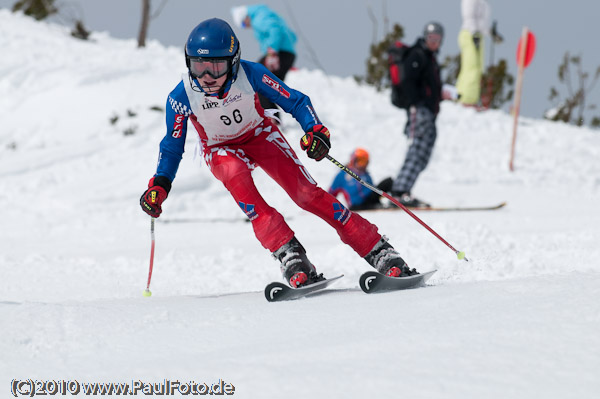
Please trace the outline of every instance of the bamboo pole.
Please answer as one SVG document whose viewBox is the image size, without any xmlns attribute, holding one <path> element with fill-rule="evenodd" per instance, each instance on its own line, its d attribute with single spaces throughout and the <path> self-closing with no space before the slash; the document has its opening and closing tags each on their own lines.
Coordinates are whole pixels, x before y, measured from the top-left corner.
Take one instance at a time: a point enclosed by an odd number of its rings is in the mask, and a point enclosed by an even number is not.
<svg viewBox="0 0 600 399">
<path fill-rule="evenodd" d="M 515 101 L 513 109 L 514 116 L 513 125 L 513 134 L 512 138 L 510 159 L 509 164 L 509 168 L 511 172 L 514 171 L 514 161 L 518 120 L 520 112 L 520 106 L 522 94 L 523 77 L 525 66 L 525 56 L 528 45 L 528 41 L 529 31 L 527 27 L 524 27 L 522 32 L 521 41 L 521 46 L 518 58 L 518 72 L 515 95 Z"/>
</svg>

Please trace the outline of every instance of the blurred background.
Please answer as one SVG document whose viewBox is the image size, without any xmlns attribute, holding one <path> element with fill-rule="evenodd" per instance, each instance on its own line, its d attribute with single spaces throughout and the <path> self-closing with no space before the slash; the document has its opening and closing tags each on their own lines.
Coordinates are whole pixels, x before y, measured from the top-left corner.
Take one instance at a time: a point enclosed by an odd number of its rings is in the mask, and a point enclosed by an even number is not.
<svg viewBox="0 0 600 399">
<path fill-rule="evenodd" d="M 590 1 L 549 2 L 542 0 L 519 1 L 515 0 L 490 0 L 491 20 L 497 22 L 497 29 L 505 41 L 495 44 L 487 36 L 485 56 L 486 67 L 505 59 L 508 73 L 517 79 L 516 50 L 523 27 L 527 26 L 536 36 L 536 52 L 532 63 L 525 71 L 520 115 L 541 119 L 547 109 L 555 108 L 567 99 L 577 97 L 578 87 L 584 87 L 583 103 L 585 119 L 579 124 L 590 125 L 599 112 L 594 107 L 600 100 L 595 84 L 596 73 L 600 62 L 600 53 L 596 51 L 600 28 L 597 22 L 600 5 Z M 287 0 L 267 0 L 259 2 L 268 5 L 286 19 L 290 27 L 296 31 L 298 38 L 296 68 L 323 69 L 327 74 L 342 77 L 365 75 L 370 46 L 382 40 L 395 23 L 403 28 L 405 42 L 412 43 L 421 34 L 424 24 L 432 19 L 445 25 L 446 35 L 438 58 L 440 62 L 459 55 L 457 38 L 461 25 L 460 0 L 385 1 L 305 0 L 298 2 Z M 78 20 L 87 31 L 104 31 L 117 38 L 138 38 L 144 0 L 64 0 L 51 2 L 58 11 L 47 19 L 73 27 Z M 216 17 L 232 22 L 230 10 L 233 6 L 255 4 L 228 0 L 211 1 L 191 0 L 149 0 L 151 10 L 146 39 L 182 48 L 187 36 L 196 24 L 207 18 Z M 243 59 L 258 60 L 260 52 L 251 30 L 235 29 L 241 41 Z M 571 64 L 571 76 L 560 79 L 559 74 L 566 53 L 580 58 L 577 64 Z M 12 8 L 18 0 L 0 0 L 0 8 Z M 559 94 L 552 102 L 549 98 L 553 87 Z M 512 101 L 507 101 L 501 107 L 510 112 Z"/>
</svg>

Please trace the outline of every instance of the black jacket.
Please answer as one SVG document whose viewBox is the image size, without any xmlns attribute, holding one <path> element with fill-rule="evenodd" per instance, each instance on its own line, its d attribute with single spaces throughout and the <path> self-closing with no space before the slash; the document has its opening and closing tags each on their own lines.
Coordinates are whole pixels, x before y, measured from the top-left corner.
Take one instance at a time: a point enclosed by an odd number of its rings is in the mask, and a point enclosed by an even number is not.
<svg viewBox="0 0 600 399">
<path fill-rule="evenodd" d="M 411 106 L 424 106 L 428 108 L 436 115 L 439 111 L 439 105 L 442 98 L 442 85 L 440 77 L 440 72 L 436 57 L 437 54 L 428 49 L 423 38 L 419 38 L 406 57 L 405 62 L 405 76 L 403 86 L 406 95 Z"/>
</svg>

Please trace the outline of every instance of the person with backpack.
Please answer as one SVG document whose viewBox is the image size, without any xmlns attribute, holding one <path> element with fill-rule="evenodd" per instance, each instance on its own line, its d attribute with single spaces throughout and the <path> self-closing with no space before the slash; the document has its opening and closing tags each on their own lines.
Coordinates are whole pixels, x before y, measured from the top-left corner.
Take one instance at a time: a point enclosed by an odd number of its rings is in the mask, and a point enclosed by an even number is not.
<svg viewBox="0 0 600 399">
<path fill-rule="evenodd" d="M 367 188 L 354 178 L 344 171 L 342 169 L 335 177 L 329 189 L 329 193 L 336 197 L 341 194 L 348 205 L 350 210 L 359 210 L 375 209 L 383 207 L 380 201 L 381 196 Z M 367 150 L 363 148 L 356 148 L 351 155 L 350 160 L 346 166 L 353 172 L 360 177 L 361 180 L 369 184 L 373 185 L 373 180 L 367 169 L 369 162 L 369 154 Z M 389 177 L 380 182 L 376 187 L 383 191 L 390 191 L 393 180 Z"/>
<path fill-rule="evenodd" d="M 258 4 L 260 5 L 239 6 L 233 7 L 231 11 L 234 22 L 237 27 L 248 29 L 252 29 L 255 37 L 259 44 L 262 56 L 258 62 L 262 64 L 281 80 L 284 81 L 288 71 L 293 67 L 296 56 L 295 46 L 297 40 L 296 35 L 289 27 L 283 18 L 266 5 Z M 273 111 L 277 110 L 277 105 L 267 97 L 259 94 L 259 100 L 262 107 L 266 110 L 273 110 L 268 113 L 273 116 L 274 121 L 278 124 L 280 123 L 279 113 Z"/>
<path fill-rule="evenodd" d="M 327 155 L 331 146 L 329 131 L 318 117 L 308 96 L 288 86 L 262 65 L 241 59 L 240 44 L 230 25 L 221 19 L 215 18 L 203 21 L 189 34 L 185 47 L 186 73 L 168 96 L 166 103 L 166 134 L 160 143 L 157 169 L 140 199 L 140 205 L 143 211 L 156 219 L 161 215 L 163 202 L 167 199 L 184 153 L 188 121 L 192 122 L 199 135 L 204 159 L 214 177 L 222 182 L 233 198 L 234 202 L 251 221 L 255 236 L 280 264 L 280 269 L 286 282 L 294 288 L 323 280 L 307 257 L 305 250 L 282 215 L 267 203 L 254 184 L 252 171 L 259 166 L 282 188 L 299 207 L 314 214 L 336 230 L 342 242 L 348 245 L 371 266 L 381 273 L 393 277 L 401 277 L 417 274 L 416 269 L 410 269 L 400 255 L 372 223 L 348 209 L 334 197 L 319 187 L 276 125 L 264 115 L 264 110 L 255 99 L 258 93 L 264 95 L 294 117 L 305 132 L 300 141 L 300 146 L 310 158 L 320 162 Z M 254 271 L 244 269 L 244 259 L 239 259 L 240 273 Z M 223 237 L 224 241 L 236 242 L 232 237 Z"/>
<path fill-rule="evenodd" d="M 440 103 L 442 99 L 451 99 L 452 95 L 448 92 L 442 90 L 439 65 L 436 58 L 444 36 L 443 26 L 437 22 L 430 22 L 425 25 L 422 37 L 418 38 L 414 45 L 403 49 L 401 56 L 395 60 L 391 51 L 390 63 L 390 72 L 392 84 L 392 104 L 407 110 L 407 121 L 403 132 L 410 140 L 410 144 L 406 154 L 404 162 L 392 186 L 391 195 L 404 205 L 408 207 L 429 207 L 429 204 L 413 196 L 412 190 L 420 173 L 426 168 L 430 159 L 437 136 L 436 119 L 440 109 Z"/>
</svg>

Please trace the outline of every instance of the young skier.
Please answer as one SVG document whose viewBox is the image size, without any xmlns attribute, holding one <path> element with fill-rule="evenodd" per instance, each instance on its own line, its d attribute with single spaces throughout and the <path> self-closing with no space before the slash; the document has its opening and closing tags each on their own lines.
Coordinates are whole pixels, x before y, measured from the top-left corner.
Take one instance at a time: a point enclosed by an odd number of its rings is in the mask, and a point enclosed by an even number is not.
<svg viewBox="0 0 600 399">
<path fill-rule="evenodd" d="M 140 199 L 141 208 L 152 217 L 159 217 L 162 211 L 162 204 L 167 197 L 182 157 L 189 118 L 199 134 L 203 148 L 204 159 L 215 177 L 219 179 L 251 221 L 257 239 L 280 263 L 284 280 L 294 288 L 324 279 L 310 262 L 304 249 L 280 213 L 267 204 L 256 188 L 251 175 L 253 169 L 258 165 L 286 191 L 298 206 L 318 216 L 334 228 L 342 240 L 382 274 L 399 277 L 417 273 L 415 269 L 411 270 L 393 247 L 378 232 L 376 226 L 346 208 L 330 194 L 319 188 L 284 137 L 270 119 L 265 117 L 257 98 L 258 93 L 265 95 L 294 117 L 306 132 L 299 143 L 310 158 L 318 161 L 324 158 L 330 147 L 330 134 L 318 117 L 308 97 L 286 85 L 262 65 L 240 59 L 240 43 L 231 28 L 224 20 L 214 18 L 202 22 L 191 32 L 185 46 L 185 56 L 188 72 L 169 95 L 167 101 L 167 133 L 161 142 L 157 170 Z"/>
<path fill-rule="evenodd" d="M 364 210 L 381 208 L 380 196 L 363 185 L 358 181 L 344 171 L 342 169 L 335 177 L 328 191 L 331 194 L 336 197 L 341 194 L 345 198 L 350 210 Z M 350 160 L 346 166 L 353 172 L 360 177 L 361 180 L 369 184 L 374 185 L 373 180 L 367 169 L 369 162 L 369 152 L 363 148 L 356 148 L 351 155 Z M 380 182 L 376 187 L 385 192 L 390 191 L 393 183 L 392 178 L 388 177 Z"/>
</svg>

